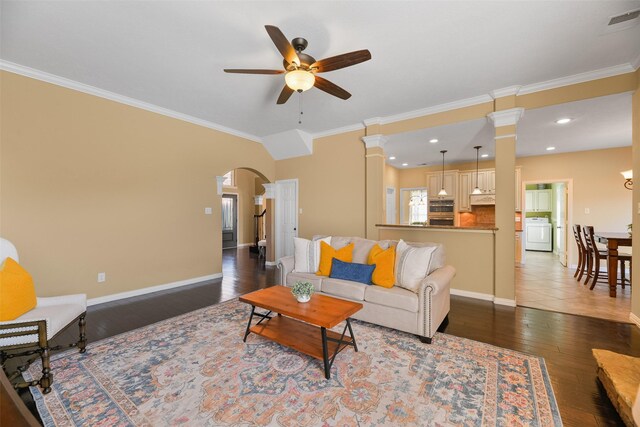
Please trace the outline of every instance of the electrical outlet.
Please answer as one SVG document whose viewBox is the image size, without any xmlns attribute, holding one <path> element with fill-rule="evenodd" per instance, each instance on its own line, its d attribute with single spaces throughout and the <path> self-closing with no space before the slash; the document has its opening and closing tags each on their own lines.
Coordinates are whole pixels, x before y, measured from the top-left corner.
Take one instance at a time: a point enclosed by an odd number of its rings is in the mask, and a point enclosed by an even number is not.
<svg viewBox="0 0 640 427">
<path fill-rule="evenodd" d="M 205 206 L 204 211 L 206 215 L 211 215 L 212 213 L 212 208 L 210 207 L 206 207 Z"/>
<path fill-rule="evenodd" d="M 100 272 L 99 274 L 98 272 L 97 281 L 98 283 L 102 283 L 106 281 L 106 273 L 104 272 Z"/>
</svg>

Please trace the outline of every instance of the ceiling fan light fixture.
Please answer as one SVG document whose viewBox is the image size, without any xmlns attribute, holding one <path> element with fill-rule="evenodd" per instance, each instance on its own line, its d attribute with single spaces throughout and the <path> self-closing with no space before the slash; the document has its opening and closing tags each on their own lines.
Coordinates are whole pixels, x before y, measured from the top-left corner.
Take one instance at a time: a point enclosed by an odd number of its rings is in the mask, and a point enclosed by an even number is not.
<svg viewBox="0 0 640 427">
<path fill-rule="evenodd" d="M 302 92 L 310 89 L 314 86 L 315 82 L 315 78 L 314 74 L 308 71 L 298 69 L 296 70 L 290 71 L 285 74 L 285 81 L 288 87 L 295 91 Z"/>
</svg>

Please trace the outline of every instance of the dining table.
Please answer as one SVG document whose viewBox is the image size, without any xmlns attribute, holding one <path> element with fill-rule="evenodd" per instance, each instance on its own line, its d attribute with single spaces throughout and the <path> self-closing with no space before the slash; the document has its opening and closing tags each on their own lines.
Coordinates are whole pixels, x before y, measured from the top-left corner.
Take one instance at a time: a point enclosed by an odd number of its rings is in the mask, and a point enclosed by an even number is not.
<svg viewBox="0 0 640 427">
<path fill-rule="evenodd" d="M 630 233 L 614 232 L 597 232 L 593 234 L 596 241 L 607 246 L 608 273 L 609 297 L 616 297 L 617 280 L 618 272 L 618 248 L 621 246 L 632 246 L 632 236 Z"/>
</svg>

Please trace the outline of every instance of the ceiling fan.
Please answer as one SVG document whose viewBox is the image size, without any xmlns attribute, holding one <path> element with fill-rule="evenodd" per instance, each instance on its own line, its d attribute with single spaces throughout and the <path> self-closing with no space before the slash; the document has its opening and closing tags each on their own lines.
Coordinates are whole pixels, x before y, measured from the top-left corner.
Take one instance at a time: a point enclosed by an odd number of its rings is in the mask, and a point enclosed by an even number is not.
<svg viewBox="0 0 640 427">
<path fill-rule="evenodd" d="M 313 57 L 302 52 L 308 45 L 307 40 L 301 37 L 294 38 L 290 43 L 279 28 L 271 25 L 265 25 L 266 30 L 272 40 L 283 57 L 284 70 L 254 69 L 223 69 L 228 73 L 255 74 L 285 74 L 285 84 L 277 100 L 277 104 L 284 104 L 294 91 L 302 92 L 314 87 L 332 95 L 345 100 L 351 97 L 351 94 L 342 88 L 315 74 L 332 71 L 361 63 L 371 59 L 371 53 L 367 50 L 359 50 L 316 61 Z"/>
</svg>

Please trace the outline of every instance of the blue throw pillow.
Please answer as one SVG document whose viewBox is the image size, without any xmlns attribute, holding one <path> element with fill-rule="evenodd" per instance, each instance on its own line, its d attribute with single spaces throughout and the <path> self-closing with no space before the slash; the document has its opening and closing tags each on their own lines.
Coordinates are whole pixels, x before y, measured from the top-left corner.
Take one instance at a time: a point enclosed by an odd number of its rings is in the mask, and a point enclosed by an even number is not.
<svg viewBox="0 0 640 427">
<path fill-rule="evenodd" d="M 344 262 L 333 257 L 330 278 L 333 278 L 347 280 L 358 282 L 370 285 L 373 272 L 375 269 L 375 264 L 370 265 L 364 264 Z"/>
</svg>

